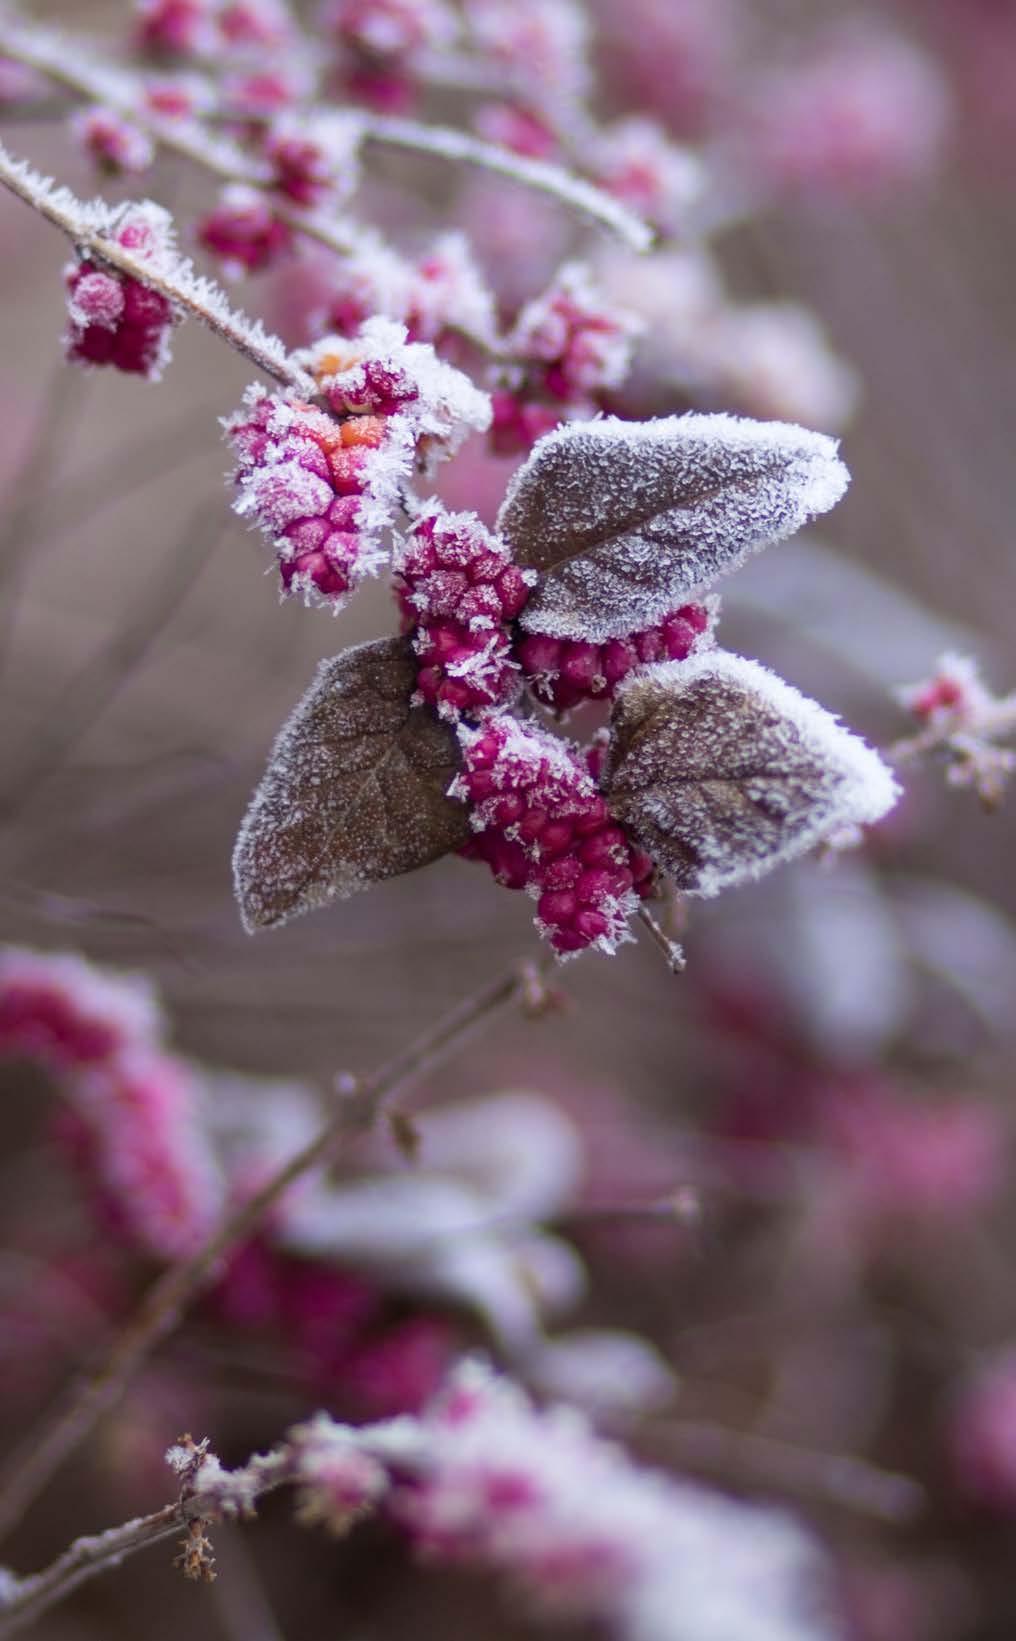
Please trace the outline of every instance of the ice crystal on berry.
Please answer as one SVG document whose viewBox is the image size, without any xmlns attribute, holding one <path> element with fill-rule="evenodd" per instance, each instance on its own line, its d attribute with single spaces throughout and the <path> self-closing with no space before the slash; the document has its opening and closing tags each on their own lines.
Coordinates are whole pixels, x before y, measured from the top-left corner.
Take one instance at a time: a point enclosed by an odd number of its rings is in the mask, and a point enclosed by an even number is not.
<svg viewBox="0 0 1016 1641">
<path fill-rule="evenodd" d="M 170 335 L 176 320 L 172 302 L 165 296 L 136 279 L 83 258 L 65 270 L 69 324 L 66 356 L 77 363 L 112 366 L 127 373 L 142 375 L 153 382 L 159 379 L 170 357 Z M 111 240 L 151 266 L 154 275 L 170 267 L 175 256 L 170 215 L 151 203 L 128 205 L 109 215 L 106 231 Z"/>
<path fill-rule="evenodd" d="M 558 713 L 566 713 L 586 700 L 609 700 L 626 677 L 638 667 L 662 661 L 681 661 L 710 641 L 717 601 L 711 600 L 706 604 L 685 604 L 656 624 L 621 637 L 596 643 L 574 638 L 558 638 L 548 634 L 521 634 L 513 652 L 535 697 Z"/>
<path fill-rule="evenodd" d="M 401 543 L 394 560 L 396 591 L 419 663 L 416 696 L 452 722 L 463 716 L 476 718 L 511 705 L 522 687 L 517 664 L 513 659 L 510 626 L 523 607 L 535 575 L 516 566 L 503 542 L 485 529 L 474 514 L 447 514 L 435 503 L 426 507 L 414 522 L 412 533 Z"/>
<path fill-rule="evenodd" d="M 459 728 L 464 765 L 449 791 L 468 805 L 475 836 L 461 852 L 469 858 L 484 861 L 504 887 L 524 890 L 537 899 L 537 927 L 559 956 L 569 956 L 591 946 L 611 953 L 630 936 L 627 927 L 639 894 L 648 892 L 654 874 L 650 861 L 631 846 L 623 830 L 615 822 L 587 769 L 567 743 L 534 726 L 504 715 L 475 730 Z"/>
</svg>

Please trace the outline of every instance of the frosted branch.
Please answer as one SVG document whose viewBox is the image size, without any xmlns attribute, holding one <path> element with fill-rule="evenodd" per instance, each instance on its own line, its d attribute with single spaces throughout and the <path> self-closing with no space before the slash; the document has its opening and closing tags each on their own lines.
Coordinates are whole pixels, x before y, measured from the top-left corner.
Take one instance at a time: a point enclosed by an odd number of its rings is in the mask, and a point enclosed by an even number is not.
<svg viewBox="0 0 1016 1641">
<path fill-rule="evenodd" d="M 126 114 L 158 144 L 231 181 L 263 187 L 269 179 L 237 146 L 212 136 L 199 121 L 162 121 L 146 115 L 135 77 L 128 70 L 108 68 L 77 40 L 53 31 L 33 28 L 8 15 L 0 15 L 0 53 L 46 76 L 52 82 L 85 97 L 98 99 Z M 636 251 L 646 251 L 654 236 L 646 223 L 603 190 L 551 162 L 532 159 L 450 127 L 432 126 L 409 119 L 364 115 L 359 119 L 363 140 L 486 169 L 555 198 L 573 210 L 594 220 Z M 278 203 L 274 210 L 279 219 L 338 252 L 349 250 L 350 233 L 323 217 Z"/>
<path fill-rule="evenodd" d="M 511 151 L 452 128 L 432 126 L 404 118 L 364 116 L 363 131 L 365 141 L 432 155 L 451 161 L 484 168 L 537 191 L 550 194 L 574 210 L 600 223 L 635 251 L 649 250 L 654 237 L 648 225 L 604 191 L 550 162 L 523 157 Z"/>
<path fill-rule="evenodd" d="M 14 159 L 0 142 L 0 183 L 61 231 L 95 263 L 109 266 L 162 295 L 183 313 L 198 320 L 222 340 L 283 386 L 313 395 L 317 390 L 309 377 L 291 362 L 282 342 L 239 311 L 231 308 L 215 282 L 196 274 L 190 261 L 176 257 L 170 265 L 155 265 L 109 238 L 104 231 L 109 221 L 109 209 L 100 201 L 84 204 L 72 192 L 39 175 L 25 162 Z"/>
</svg>

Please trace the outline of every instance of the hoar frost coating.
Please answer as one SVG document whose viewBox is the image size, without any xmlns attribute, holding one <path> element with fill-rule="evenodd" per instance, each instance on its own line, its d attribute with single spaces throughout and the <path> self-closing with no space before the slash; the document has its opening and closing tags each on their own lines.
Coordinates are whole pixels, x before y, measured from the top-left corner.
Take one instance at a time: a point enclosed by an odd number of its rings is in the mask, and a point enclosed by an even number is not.
<svg viewBox="0 0 1016 1641">
<path fill-rule="evenodd" d="M 87 365 L 108 365 L 158 382 L 170 358 L 170 337 L 176 318 L 169 298 L 115 269 L 101 267 L 85 258 L 65 268 L 69 326 L 65 343 L 68 360 Z M 172 221 L 166 210 L 148 202 L 128 205 L 109 214 L 102 227 L 112 241 L 152 266 L 153 273 L 173 271 L 176 259 Z"/>
<path fill-rule="evenodd" d="M 583 424 L 568 424 L 540 440 L 510 483 L 496 524 L 521 561 L 544 574 L 521 619 L 526 631 L 599 642 L 661 620 L 683 601 L 743 563 L 754 551 L 791 535 L 811 518 L 830 509 L 843 496 L 849 477 L 833 439 L 784 422 L 761 423 L 729 416 L 692 414 L 637 423 L 607 418 Z"/>
<path fill-rule="evenodd" d="M 511 625 L 523 607 L 536 574 L 515 566 L 503 542 L 484 528 L 474 514 L 446 514 L 436 502 L 427 504 L 415 521 L 412 534 L 400 543 L 394 559 L 396 592 L 419 664 L 415 702 L 433 705 L 441 716 L 454 723 L 463 715 L 474 718 L 511 706 L 522 688 L 518 665 L 512 656 Z"/>
<path fill-rule="evenodd" d="M 559 1406 L 537 1411 L 519 1388 L 474 1360 L 461 1364 L 444 1393 L 423 1415 L 416 1437 L 403 1425 L 407 1465 L 418 1475 L 395 1491 L 390 1508 L 428 1555 L 489 1567 L 509 1577 L 542 1611 L 604 1621 L 627 1641 L 833 1641 L 835 1630 L 823 1610 L 823 1566 L 816 1544 L 789 1518 L 635 1466 L 621 1449 L 598 1438 L 574 1409 Z"/>
<path fill-rule="evenodd" d="M 490 403 L 462 374 L 437 359 L 429 345 L 406 343 L 404 326 L 383 320 L 370 320 L 353 341 L 332 336 L 295 357 L 319 385 L 328 410 L 254 386 L 247 391 L 243 408 L 225 424 L 227 437 L 237 455 L 239 493 L 235 510 L 258 524 L 276 548 L 285 593 L 296 592 L 338 610 L 356 584 L 386 560 L 382 539 L 398 508 L 402 486 L 411 478 L 415 462 L 452 454 L 469 432 L 487 426 Z"/>
<path fill-rule="evenodd" d="M 590 774 L 564 741 L 504 714 L 474 731 L 460 725 L 458 733 L 463 752 L 463 768 L 448 792 L 468 804 L 475 837 L 460 851 L 468 858 L 485 861 L 499 882 L 512 889 L 523 889 L 538 899 L 536 926 L 560 957 L 571 956 L 590 946 L 611 954 L 631 936 L 627 925 L 641 894 L 648 892 L 654 875 L 652 865 L 612 820 Z"/>
<path fill-rule="evenodd" d="M 900 790 L 877 753 L 827 711 L 758 663 L 717 649 L 678 663 L 662 663 L 633 674 L 619 688 L 604 783 L 611 809 L 685 892 L 710 896 L 795 858 L 842 829 L 875 823 L 893 807 Z"/>
</svg>

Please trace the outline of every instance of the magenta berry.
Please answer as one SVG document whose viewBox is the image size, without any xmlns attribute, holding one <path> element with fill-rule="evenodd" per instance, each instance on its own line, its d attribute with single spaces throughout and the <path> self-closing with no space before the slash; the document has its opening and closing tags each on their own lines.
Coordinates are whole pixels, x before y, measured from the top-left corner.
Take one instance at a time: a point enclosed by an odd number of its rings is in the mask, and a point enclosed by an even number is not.
<svg viewBox="0 0 1016 1641">
<path fill-rule="evenodd" d="M 138 174 L 148 169 L 154 157 L 154 145 L 147 134 L 114 109 L 95 107 L 80 111 L 71 122 L 72 134 L 78 145 L 100 169 L 111 175 Z"/>
<path fill-rule="evenodd" d="M 182 56 L 209 55 L 218 43 L 218 32 L 215 26 L 215 6 L 212 0 L 140 0 L 138 21 L 136 28 L 138 43 L 142 48 L 161 55 Z"/>
<path fill-rule="evenodd" d="M 476 718 L 511 705 L 522 687 L 517 664 L 512 658 L 509 627 L 524 606 L 533 576 L 514 565 L 504 542 L 489 533 L 472 514 L 445 514 L 436 504 L 422 514 L 395 559 L 397 595 L 420 665 L 417 682 L 418 697 L 453 722 L 462 716 Z"/>
<path fill-rule="evenodd" d="M 638 666 L 666 660 L 683 661 L 709 637 L 712 613 L 706 604 L 685 604 L 651 628 L 599 643 L 540 634 L 523 634 L 516 643 L 514 654 L 535 696 L 558 713 L 566 713 L 587 700 L 610 700 L 618 684 Z"/>
<path fill-rule="evenodd" d="M 528 447 L 566 413 L 590 414 L 596 407 L 598 394 L 620 385 L 628 373 L 634 341 L 641 327 L 634 317 L 608 303 L 593 287 L 583 267 L 572 263 L 563 268 L 550 288 L 523 309 L 507 339 L 510 351 L 517 362 L 517 381 L 509 381 L 495 399 L 494 448 L 504 454 Z"/>
<path fill-rule="evenodd" d="M 469 804 L 476 836 L 461 852 L 468 858 L 486 861 L 498 881 L 511 889 L 524 889 L 537 899 L 537 927 L 560 956 L 571 956 L 592 945 L 610 953 L 628 937 L 627 926 L 639 896 L 649 892 L 653 874 L 650 862 L 631 846 L 623 830 L 612 819 L 591 775 L 569 745 L 536 727 L 502 715 L 475 731 L 459 730 L 465 763 L 450 792 Z"/>
<path fill-rule="evenodd" d="M 116 269 L 101 269 L 85 259 L 66 268 L 69 327 L 66 342 L 68 359 L 90 365 L 110 365 L 124 372 L 158 380 L 170 354 L 170 334 L 176 321 L 173 306 L 165 296 Z M 152 266 L 157 274 L 172 254 L 171 220 L 159 207 L 131 206 L 111 220 L 110 239 Z"/>
<path fill-rule="evenodd" d="M 362 511 L 377 499 L 376 480 L 388 460 L 408 465 L 405 433 L 386 418 L 370 416 L 351 417 L 342 423 L 298 400 L 288 401 L 255 388 L 248 395 L 243 409 L 227 425 L 227 435 L 238 458 L 238 512 L 253 519 L 272 540 L 279 558 L 283 590 L 338 607 L 352 588 L 380 563 L 376 530 Z"/>
<path fill-rule="evenodd" d="M 261 192 L 242 184 L 228 185 L 222 192 L 219 203 L 202 221 L 198 230 L 198 238 L 203 247 L 221 259 L 226 272 L 235 275 L 264 271 L 289 252 L 292 242 L 292 232 L 276 215 L 270 203 Z"/>
</svg>

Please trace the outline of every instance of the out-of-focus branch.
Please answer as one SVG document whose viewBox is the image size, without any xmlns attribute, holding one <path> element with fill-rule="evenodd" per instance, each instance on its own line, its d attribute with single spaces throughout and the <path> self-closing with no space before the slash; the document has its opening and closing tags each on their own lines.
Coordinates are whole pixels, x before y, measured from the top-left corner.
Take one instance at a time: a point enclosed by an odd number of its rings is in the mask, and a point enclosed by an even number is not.
<svg viewBox="0 0 1016 1641">
<path fill-rule="evenodd" d="M 31 1437 L 0 1479 L 0 1533 L 9 1531 L 67 1458 L 81 1445 L 103 1415 L 116 1405 L 141 1364 L 176 1327 L 187 1308 L 214 1275 L 223 1257 L 245 1239 L 294 1182 L 327 1159 L 339 1143 L 369 1129 L 379 1115 L 402 1093 L 512 1005 L 519 1004 L 530 1013 L 538 1012 L 550 959 L 536 968 L 530 963 L 514 967 L 463 1002 L 382 1067 L 363 1080 L 339 1078 L 335 1109 L 318 1134 L 225 1219 L 196 1255 L 171 1267 L 156 1281 L 98 1369 L 74 1391 L 67 1406 L 42 1433 Z"/>
<path fill-rule="evenodd" d="M 317 391 L 310 377 L 290 361 L 280 341 L 268 335 L 259 324 L 232 310 L 212 282 L 195 277 L 183 262 L 175 272 L 156 267 L 89 224 L 83 210 L 67 190 L 56 189 L 23 162 L 16 160 L 0 143 L 0 183 L 64 233 L 77 248 L 101 266 L 109 266 L 157 292 L 179 310 L 197 320 L 280 385 L 313 395 Z"/>
<path fill-rule="evenodd" d="M 133 75 L 121 68 L 109 73 L 78 41 L 29 27 L 10 15 L 0 18 L 0 52 L 82 97 L 100 99 L 129 117 L 150 139 L 224 178 L 260 187 L 269 181 L 263 170 L 232 145 L 208 136 L 198 121 L 166 122 L 146 116 L 141 97 L 133 91 Z M 363 139 L 378 146 L 395 147 L 485 169 L 557 199 L 562 204 L 598 223 L 634 249 L 642 252 L 650 247 L 654 235 L 648 225 L 608 193 L 552 162 L 523 157 L 506 148 L 453 129 L 402 118 L 364 114 L 357 114 Z M 291 226 L 335 250 L 349 251 L 349 232 L 325 217 L 297 210 L 279 201 L 275 213 Z"/>
</svg>

